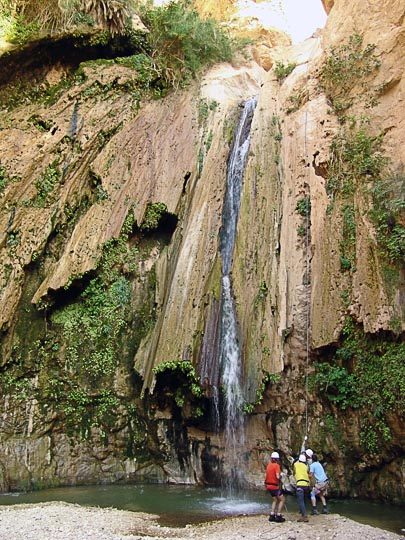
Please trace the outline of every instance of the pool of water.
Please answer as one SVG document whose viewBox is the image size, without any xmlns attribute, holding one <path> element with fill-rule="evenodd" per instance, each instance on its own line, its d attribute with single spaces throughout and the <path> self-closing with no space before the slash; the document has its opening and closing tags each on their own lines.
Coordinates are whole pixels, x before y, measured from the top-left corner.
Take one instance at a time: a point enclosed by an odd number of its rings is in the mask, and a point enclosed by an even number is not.
<svg viewBox="0 0 405 540">
<path fill-rule="evenodd" d="M 205 488 L 181 485 L 115 485 L 54 488 L 24 493 L 0 494 L 0 505 L 7 505 L 60 501 L 77 504 L 84 506 L 111 507 L 119 509 L 157 514 L 161 525 L 182 527 L 189 523 L 196 523 L 236 515 L 256 515 L 269 513 L 271 498 L 264 490 L 250 491 L 243 493 L 226 493 L 217 488 Z M 355 500 L 338 500 L 330 499 L 327 504 L 331 513 L 337 513 L 359 522 L 402 534 L 405 529 L 405 513 L 403 508 L 384 504 Z M 297 504 L 294 496 L 286 496 L 286 518 L 297 519 Z M 309 510 L 309 500 L 307 506 Z"/>
</svg>

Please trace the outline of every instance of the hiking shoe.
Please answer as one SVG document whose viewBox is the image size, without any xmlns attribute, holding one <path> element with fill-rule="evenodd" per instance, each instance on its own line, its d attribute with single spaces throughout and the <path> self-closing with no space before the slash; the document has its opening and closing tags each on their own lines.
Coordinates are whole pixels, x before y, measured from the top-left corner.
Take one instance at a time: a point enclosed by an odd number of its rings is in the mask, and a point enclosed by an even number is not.
<svg viewBox="0 0 405 540">
<path fill-rule="evenodd" d="M 285 522 L 285 518 L 281 515 L 283 514 L 277 514 L 275 518 L 275 521 L 278 522 Z"/>
<path fill-rule="evenodd" d="M 327 507 L 323 507 L 322 514 L 328 514 L 328 510 Z"/>
<path fill-rule="evenodd" d="M 269 518 L 268 518 L 270 522 L 272 522 L 276 521 L 276 517 L 275 514 L 270 514 Z"/>
<path fill-rule="evenodd" d="M 296 521 L 301 522 L 309 522 L 309 520 L 307 516 L 302 516 Z"/>
<path fill-rule="evenodd" d="M 315 508 L 313 509 L 312 510 L 312 515 L 318 515 L 319 514 L 317 509 Z"/>
</svg>

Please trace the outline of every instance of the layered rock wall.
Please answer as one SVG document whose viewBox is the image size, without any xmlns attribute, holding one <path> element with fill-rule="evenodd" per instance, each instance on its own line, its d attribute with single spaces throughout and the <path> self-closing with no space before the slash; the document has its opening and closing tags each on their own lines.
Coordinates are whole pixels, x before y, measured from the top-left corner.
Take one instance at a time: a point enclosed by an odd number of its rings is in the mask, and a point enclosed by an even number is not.
<svg viewBox="0 0 405 540">
<path fill-rule="evenodd" d="M 200 81 L 159 100 L 140 100 L 134 70 L 111 62 L 84 64 L 81 76 L 50 105 L 27 102 L 1 114 L 1 248 L 2 404 L 0 467 L 3 489 L 59 484 L 147 480 L 216 483 L 227 473 L 222 433 L 214 430 L 212 396 L 197 390 L 218 366 L 210 366 L 218 338 L 217 315 L 221 297 L 219 239 L 228 154 L 242 102 L 253 95 L 258 96 L 246 166 L 232 272 L 244 376 L 245 399 L 249 410 L 245 448 L 246 478 L 251 485 L 262 485 L 263 468 L 273 447 L 280 450 L 286 470 L 309 428 L 310 442 L 334 466 L 329 469 L 336 493 L 401 499 L 403 492 L 392 487 L 403 485 L 403 424 L 399 412 L 388 411 L 385 418 L 391 434 L 375 452 L 364 449 L 362 411 L 349 403 L 344 410 L 323 392 L 308 387 L 308 376 L 315 371 L 314 361 L 331 362 L 345 338 L 344 330 L 349 318 L 368 338 L 398 344 L 405 326 L 403 269 L 393 265 L 387 282 L 387 266 L 380 252 L 366 188 L 358 184 L 348 200 L 328 192 L 333 140 L 347 127 L 320 82 L 321 69 L 332 48 L 361 33 L 364 45 L 372 43 L 382 66 L 368 75 L 367 86 L 379 89 L 378 102 L 368 109 L 360 98 L 347 111 L 353 118 L 367 114 L 371 136 L 383 133 L 381 153 L 389 158 L 391 174 L 402 176 L 404 159 L 403 98 L 404 8 L 397 2 L 349 2 L 325 2 L 329 17 L 325 31 L 297 46 L 276 46 L 261 59 L 256 49 L 249 58 L 211 68 Z M 353 210 L 352 267 L 342 270 L 346 206 Z M 282 79 L 270 68 L 276 61 L 296 66 Z M 358 79 L 349 91 L 359 98 L 367 91 Z M 75 326 L 70 314 L 82 309 L 82 328 Z"/>
</svg>

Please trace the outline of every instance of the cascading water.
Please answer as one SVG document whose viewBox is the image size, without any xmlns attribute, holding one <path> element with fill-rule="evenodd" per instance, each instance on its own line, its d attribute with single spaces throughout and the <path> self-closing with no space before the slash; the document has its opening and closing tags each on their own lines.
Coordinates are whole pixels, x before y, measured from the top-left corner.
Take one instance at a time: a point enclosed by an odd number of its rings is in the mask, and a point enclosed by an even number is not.
<svg viewBox="0 0 405 540">
<path fill-rule="evenodd" d="M 239 122 L 228 161 L 226 190 L 222 215 L 222 223 L 220 237 L 220 248 L 222 259 L 222 288 L 220 330 L 220 352 L 221 382 L 224 389 L 225 435 L 225 446 L 227 463 L 230 468 L 229 487 L 238 486 L 243 483 L 243 469 L 241 461 L 240 449 L 244 447 L 244 419 L 241 410 L 243 403 L 242 369 L 238 339 L 237 321 L 230 275 L 239 212 L 243 174 L 249 148 L 251 126 L 257 99 L 253 97 L 246 101 Z"/>
</svg>

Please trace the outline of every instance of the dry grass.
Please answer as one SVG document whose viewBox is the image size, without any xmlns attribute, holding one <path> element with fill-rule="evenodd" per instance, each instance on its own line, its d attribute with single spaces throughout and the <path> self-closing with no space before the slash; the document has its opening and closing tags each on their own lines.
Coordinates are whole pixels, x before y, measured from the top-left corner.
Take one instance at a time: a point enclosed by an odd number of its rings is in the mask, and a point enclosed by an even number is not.
<svg viewBox="0 0 405 540">
<path fill-rule="evenodd" d="M 35 24 L 39 30 L 53 33 L 70 28 L 80 20 L 92 21 L 99 26 L 110 31 L 112 35 L 124 32 L 129 16 L 128 6 L 131 0 L 40 0 L 0 0 L 0 16 L 16 23 L 28 25 Z"/>
<path fill-rule="evenodd" d="M 121 33 L 125 30 L 126 22 L 129 16 L 127 9 L 127 4 L 121 0 L 82 0 L 80 3 L 80 7 L 82 11 L 94 18 L 96 22 L 109 30 L 112 35 Z"/>
</svg>

